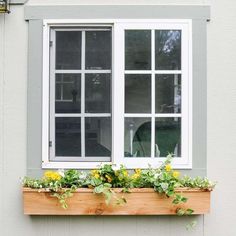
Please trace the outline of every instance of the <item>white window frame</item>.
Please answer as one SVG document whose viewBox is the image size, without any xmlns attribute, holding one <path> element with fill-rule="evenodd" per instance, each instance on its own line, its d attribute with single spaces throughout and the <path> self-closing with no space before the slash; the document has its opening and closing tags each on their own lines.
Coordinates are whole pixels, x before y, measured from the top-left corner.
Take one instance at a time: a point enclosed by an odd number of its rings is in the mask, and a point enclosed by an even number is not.
<svg viewBox="0 0 236 236">
<path fill-rule="evenodd" d="M 155 79 L 155 74 L 181 74 L 182 87 L 181 96 L 181 115 L 165 114 L 158 114 L 158 117 L 181 117 L 181 146 L 182 158 L 173 158 L 173 167 L 177 169 L 192 169 L 192 20 L 188 19 L 100 19 L 68 20 L 64 19 L 44 20 L 43 25 L 43 53 L 42 104 L 42 168 L 65 168 L 86 169 L 97 168 L 102 162 L 82 162 L 50 161 L 49 157 L 50 153 L 49 148 L 49 120 L 50 110 L 49 112 L 50 90 L 49 82 L 50 70 L 49 66 L 50 60 L 49 58 L 50 52 L 49 44 L 50 40 L 50 27 L 57 26 L 65 27 L 66 26 L 81 26 L 92 25 L 97 26 L 99 25 L 104 26 L 107 24 L 113 26 L 113 31 L 112 42 L 113 46 L 112 51 L 113 58 L 112 59 L 112 109 L 112 157 L 111 162 L 103 162 L 117 165 L 124 164 L 128 169 L 139 168 L 147 168 L 149 164 L 157 168 L 166 158 L 125 158 L 124 155 L 124 68 L 124 29 L 148 29 L 152 30 L 152 42 L 154 42 L 153 38 L 155 29 L 178 29 L 182 30 L 181 41 L 181 71 L 154 71 L 154 63 L 155 53 L 152 49 L 152 69 L 150 73 L 152 76 L 152 83 Z M 154 139 L 152 136 L 152 146 L 154 146 Z M 137 71 L 130 71 L 127 73 L 136 73 Z M 152 116 L 153 125 L 155 117 Z M 145 73 L 148 71 L 142 71 Z"/>
<path fill-rule="evenodd" d="M 92 69 L 87 70 L 85 67 L 85 32 L 90 31 L 109 31 L 113 32 L 112 25 L 110 25 L 108 29 L 106 25 L 99 24 L 99 28 L 92 28 L 86 29 L 83 23 L 83 26 L 78 29 L 74 28 L 73 29 L 65 28 L 51 29 L 50 34 L 52 44 L 50 47 L 50 64 L 51 62 L 50 71 L 50 97 L 49 101 L 50 107 L 50 113 L 49 117 L 51 117 L 49 121 L 50 129 L 50 143 L 49 158 L 51 162 L 85 162 L 86 158 L 91 161 L 87 162 L 94 162 L 98 163 L 103 162 L 110 161 L 112 157 L 86 156 L 85 158 L 85 121 L 86 117 L 111 117 L 112 109 L 110 113 L 85 113 L 85 74 L 97 74 L 95 73 L 104 74 L 111 74 L 113 70 L 109 69 L 101 70 Z M 56 50 L 55 45 L 56 31 L 81 31 L 82 42 L 81 43 L 82 48 L 81 53 L 81 69 L 75 70 L 67 70 L 55 69 L 55 56 Z M 55 118 L 59 117 L 68 118 L 77 117 L 81 118 L 81 157 L 61 156 L 56 156 L 55 153 L 56 146 L 55 143 L 56 139 L 55 134 Z M 58 74 L 79 74 L 81 82 L 81 113 L 55 113 L 55 86 L 56 80 L 55 75 Z"/>
</svg>

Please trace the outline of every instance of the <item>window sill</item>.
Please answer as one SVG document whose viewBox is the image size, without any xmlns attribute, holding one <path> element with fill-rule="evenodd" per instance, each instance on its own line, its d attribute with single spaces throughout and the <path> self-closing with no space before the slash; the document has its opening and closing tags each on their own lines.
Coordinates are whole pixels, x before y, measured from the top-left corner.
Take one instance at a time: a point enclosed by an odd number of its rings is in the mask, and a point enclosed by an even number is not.
<svg viewBox="0 0 236 236">
<path fill-rule="evenodd" d="M 172 198 L 168 198 L 155 192 L 150 188 L 139 188 L 131 189 L 129 193 L 122 193 L 120 189 L 114 189 L 118 197 L 124 196 L 127 201 L 127 203 L 123 205 L 116 205 L 112 204 L 106 205 L 102 194 L 94 194 L 92 189 L 82 188 L 78 189 L 68 201 L 68 209 L 63 209 L 58 201 L 55 197 L 51 197 L 51 192 L 44 190 L 40 190 L 28 188 L 23 188 L 24 215 L 29 215 L 176 215 L 177 208 L 190 208 L 194 210 L 193 214 L 197 215 L 202 214 L 209 213 L 210 209 L 210 191 L 205 191 L 198 189 L 179 188 L 175 191 L 178 192 L 183 196 L 187 197 L 188 199 L 187 203 L 184 203 L 173 205 Z"/>
<path fill-rule="evenodd" d="M 159 158 L 157 162 L 157 160 L 148 160 L 148 162 L 146 158 L 139 158 L 139 161 L 135 161 L 134 159 L 126 160 L 124 160 L 124 158 L 122 163 L 105 162 L 61 162 L 63 161 L 53 162 L 43 161 L 42 164 L 42 168 L 45 169 L 95 169 L 99 168 L 102 164 L 111 164 L 119 167 L 121 163 L 122 164 L 128 169 L 134 169 L 139 168 L 144 169 L 149 168 L 150 165 L 155 168 L 157 168 L 167 159 L 165 158 Z M 181 160 L 177 158 L 174 158 L 172 162 L 172 167 L 175 169 L 192 169 L 192 163 L 188 160 Z"/>
</svg>

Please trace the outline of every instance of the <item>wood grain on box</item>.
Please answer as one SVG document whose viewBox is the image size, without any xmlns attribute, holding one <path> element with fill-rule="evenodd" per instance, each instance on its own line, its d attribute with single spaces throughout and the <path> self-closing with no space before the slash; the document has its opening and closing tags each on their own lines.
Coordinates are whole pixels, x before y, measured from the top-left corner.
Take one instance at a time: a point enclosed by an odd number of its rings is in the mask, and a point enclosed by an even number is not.
<svg viewBox="0 0 236 236">
<path fill-rule="evenodd" d="M 174 198 L 169 198 L 164 195 L 159 194 L 150 188 L 139 188 L 131 189 L 129 193 L 122 193 L 122 189 L 113 189 L 116 193 L 117 197 L 124 197 L 127 201 L 127 203 L 123 205 L 116 205 L 114 201 L 107 205 L 106 205 L 104 196 L 101 194 L 94 194 L 91 189 L 81 188 L 74 192 L 72 197 L 67 199 L 68 209 L 63 209 L 60 204 L 57 198 L 51 196 L 51 192 L 44 190 L 33 189 L 27 188 L 23 188 L 24 214 L 29 215 L 176 215 L 176 209 L 180 208 L 190 208 L 194 210 L 194 214 L 204 214 L 209 212 L 210 208 L 210 192 L 197 189 L 180 188 L 175 191 L 188 198 L 187 203 L 175 205 L 172 202 Z"/>
</svg>

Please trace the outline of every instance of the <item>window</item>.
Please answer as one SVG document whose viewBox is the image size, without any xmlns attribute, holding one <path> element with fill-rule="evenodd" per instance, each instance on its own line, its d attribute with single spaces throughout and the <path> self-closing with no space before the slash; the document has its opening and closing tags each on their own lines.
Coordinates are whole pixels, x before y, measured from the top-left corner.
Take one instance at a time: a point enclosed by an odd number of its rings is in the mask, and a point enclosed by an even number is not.
<svg viewBox="0 0 236 236">
<path fill-rule="evenodd" d="M 111 27 L 86 27 L 79 26 L 75 27 L 51 27 L 50 32 L 51 43 L 50 56 L 50 134 L 50 155 L 49 157 L 51 161 L 66 161 L 71 162 L 75 161 L 86 162 L 96 161 L 107 162 L 111 161 L 111 153 L 112 149 L 111 144 L 112 137 L 111 132 L 111 85 L 112 81 L 111 68 L 112 49 L 111 46 Z"/>
<path fill-rule="evenodd" d="M 191 89 L 192 84 L 191 67 L 191 20 L 128 20 L 90 20 L 86 22 L 80 21 L 60 21 L 46 20 L 44 24 L 43 91 L 43 168 L 94 168 L 101 163 L 125 164 L 129 168 L 145 168 L 150 164 L 154 166 L 159 165 L 169 152 L 174 154 L 174 168 L 191 168 L 191 114 L 192 98 Z"/>
</svg>

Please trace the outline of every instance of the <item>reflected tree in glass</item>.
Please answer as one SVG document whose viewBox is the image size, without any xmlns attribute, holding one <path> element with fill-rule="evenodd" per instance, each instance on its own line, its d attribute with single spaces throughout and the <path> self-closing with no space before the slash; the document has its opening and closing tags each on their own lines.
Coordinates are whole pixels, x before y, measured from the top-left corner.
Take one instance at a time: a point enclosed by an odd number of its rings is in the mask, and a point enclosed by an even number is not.
<svg viewBox="0 0 236 236">
<path fill-rule="evenodd" d="M 156 30 L 155 33 L 155 62 L 155 66 L 156 70 L 180 70 L 181 68 L 181 31 L 179 30 Z"/>
</svg>

